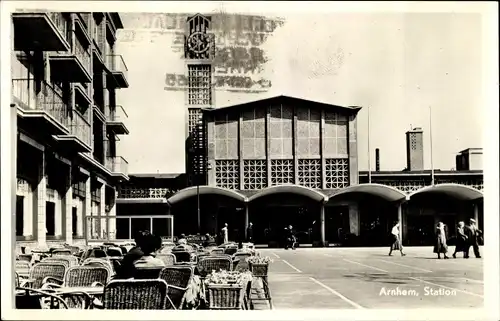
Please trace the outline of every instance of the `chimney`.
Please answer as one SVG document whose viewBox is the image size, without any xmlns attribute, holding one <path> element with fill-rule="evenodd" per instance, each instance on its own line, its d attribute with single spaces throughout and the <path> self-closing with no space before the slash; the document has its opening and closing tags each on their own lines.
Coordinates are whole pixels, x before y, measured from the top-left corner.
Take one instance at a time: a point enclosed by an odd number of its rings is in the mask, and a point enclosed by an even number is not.
<svg viewBox="0 0 500 321">
<path fill-rule="evenodd" d="M 380 170 L 380 157 L 379 148 L 376 148 L 375 153 L 375 160 L 376 172 L 379 172 Z"/>
</svg>

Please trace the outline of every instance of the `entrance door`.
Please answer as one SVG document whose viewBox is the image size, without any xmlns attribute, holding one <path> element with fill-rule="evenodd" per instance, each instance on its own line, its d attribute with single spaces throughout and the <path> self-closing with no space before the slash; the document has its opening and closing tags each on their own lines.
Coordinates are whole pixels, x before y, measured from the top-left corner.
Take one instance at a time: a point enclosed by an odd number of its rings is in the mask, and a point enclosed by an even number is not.
<svg viewBox="0 0 500 321">
<path fill-rule="evenodd" d="M 434 240 L 435 231 L 435 227 L 434 216 L 430 215 L 408 215 L 406 225 L 407 225 L 408 241 L 408 245 L 422 245 L 420 246 L 428 245 L 432 245 Z"/>
<path fill-rule="evenodd" d="M 46 234 L 50 236 L 54 236 L 55 234 L 55 203 L 53 202 L 46 202 L 46 230 L 47 230 Z"/>
<path fill-rule="evenodd" d="M 24 196 L 16 196 L 16 236 L 23 236 L 24 218 Z"/>
<path fill-rule="evenodd" d="M 338 243 L 342 242 L 344 236 L 350 232 L 349 227 L 349 212 L 347 206 L 336 206 L 334 207 L 325 207 L 325 239 L 330 243 Z"/>
</svg>

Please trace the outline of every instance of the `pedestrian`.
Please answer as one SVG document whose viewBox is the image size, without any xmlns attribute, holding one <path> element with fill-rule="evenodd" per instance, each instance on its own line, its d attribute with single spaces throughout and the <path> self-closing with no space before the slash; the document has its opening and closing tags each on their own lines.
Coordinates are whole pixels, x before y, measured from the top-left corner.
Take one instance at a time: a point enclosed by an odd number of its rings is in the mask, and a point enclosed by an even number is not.
<svg viewBox="0 0 500 321">
<path fill-rule="evenodd" d="M 392 251 L 396 250 L 400 250 L 401 256 L 407 255 L 403 252 L 403 248 L 400 237 L 400 228 L 399 230 L 400 225 L 399 221 L 396 221 L 392 229 L 391 234 L 392 241 L 391 244 L 390 251 L 388 255 L 390 256 L 392 255 Z"/>
<path fill-rule="evenodd" d="M 449 258 L 446 254 L 448 250 L 447 246 L 446 237 L 445 227 L 443 223 L 441 222 L 440 221 L 436 227 L 436 233 L 435 238 L 434 253 L 438 254 L 438 259 L 441 259 L 441 254 L 444 254 L 444 259 L 448 259 Z"/>
<path fill-rule="evenodd" d="M 286 251 L 290 247 L 293 249 L 291 250 L 295 250 L 296 238 L 293 229 L 292 225 L 289 225 L 287 229 L 285 226 L 286 239 L 285 246 Z"/>
<path fill-rule="evenodd" d="M 178 245 L 186 245 L 187 243 L 187 239 L 185 235 L 186 234 L 181 234 L 179 237 L 178 242 L 177 240 Z"/>
<path fill-rule="evenodd" d="M 464 228 L 465 234 L 467 235 L 468 239 L 466 245 L 465 254 L 466 254 L 465 258 L 469 258 L 469 252 L 471 245 L 473 248 L 473 250 L 476 258 L 481 258 L 481 256 L 479 250 L 479 239 L 482 235 L 482 231 L 477 228 L 476 226 L 476 222 L 472 217 L 469 221 L 469 225 Z"/>
<path fill-rule="evenodd" d="M 226 222 L 224 226 L 221 231 L 221 232 L 223 239 L 223 244 L 227 244 L 228 242 L 228 225 Z"/>
<path fill-rule="evenodd" d="M 252 243 L 253 243 L 253 224 L 254 223 L 250 222 L 248 227 L 247 230 L 247 242 Z"/>
<path fill-rule="evenodd" d="M 459 252 L 463 252 L 463 256 L 465 259 L 466 255 L 466 252 L 465 254 L 468 238 L 468 237 L 465 233 L 464 229 L 465 225 L 463 221 L 459 221 L 457 228 L 456 243 L 455 250 L 453 254 L 453 258 L 456 258 L 456 253 Z"/>
</svg>

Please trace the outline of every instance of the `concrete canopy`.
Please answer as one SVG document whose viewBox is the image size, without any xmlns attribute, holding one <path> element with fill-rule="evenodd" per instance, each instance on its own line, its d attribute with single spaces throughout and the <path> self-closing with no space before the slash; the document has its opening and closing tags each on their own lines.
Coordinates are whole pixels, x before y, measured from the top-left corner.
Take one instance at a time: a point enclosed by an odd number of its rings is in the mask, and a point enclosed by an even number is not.
<svg viewBox="0 0 500 321">
<path fill-rule="evenodd" d="M 288 193 L 293 194 L 304 196 L 318 202 L 326 202 L 328 199 L 328 197 L 322 193 L 314 189 L 298 185 L 294 185 L 290 184 L 291 185 L 281 185 L 273 186 L 266 188 L 262 190 L 256 194 L 252 195 L 248 200 L 250 202 L 265 196 Z"/>
<path fill-rule="evenodd" d="M 387 201 L 391 202 L 402 201 L 407 199 L 407 195 L 403 192 L 393 187 L 387 185 L 372 183 L 362 184 L 352 185 L 348 187 L 341 190 L 336 191 L 329 195 L 329 200 L 333 200 L 341 196 L 352 193 L 363 193 L 368 194 L 379 197 Z"/>
<path fill-rule="evenodd" d="M 410 199 L 415 195 L 426 193 L 438 193 L 447 195 L 457 199 L 467 201 L 480 199 L 484 196 L 482 192 L 474 188 L 465 185 L 450 183 L 444 184 L 439 184 L 432 186 L 427 186 L 420 189 L 411 193 L 409 196 Z"/>
<path fill-rule="evenodd" d="M 211 186 L 199 186 L 199 195 L 215 195 L 228 197 L 241 202 L 246 202 L 247 198 L 243 195 L 235 191 L 219 187 Z M 191 197 L 195 197 L 198 193 L 196 185 L 191 187 L 188 187 L 179 191 L 166 200 L 168 204 L 173 205 L 177 203 L 185 200 Z"/>
</svg>

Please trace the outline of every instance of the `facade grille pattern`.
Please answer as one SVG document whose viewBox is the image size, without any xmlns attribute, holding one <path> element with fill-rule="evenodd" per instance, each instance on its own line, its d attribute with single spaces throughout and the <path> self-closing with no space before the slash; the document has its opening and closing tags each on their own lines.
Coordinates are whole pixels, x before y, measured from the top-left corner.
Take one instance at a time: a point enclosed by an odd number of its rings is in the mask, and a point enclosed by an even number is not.
<svg viewBox="0 0 500 321">
<path fill-rule="evenodd" d="M 243 185 L 243 189 L 248 190 L 258 190 L 267 187 L 267 166 L 265 160 L 244 160 L 244 165 L 243 174 L 244 178 Z"/>
<path fill-rule="evenodd" d="M 197 108 L 190 108 L 188 111 L 188 126 L 189 134 L 192 134 L 197 128 L 199 121 L 202 120 L 202 113 L 201 109 Z"/>
<path fill-rule="evenodd" d="M 325 162 L 326 167 L 325 169 L 326 185 L 325 183 L 327 189 L 331 189 L 344 188 L 349 186 L 349 170 L 348 159 L 343 158 L 341 159 L 326 159 Z"/>
<path fill-rule="evenodd" d="M 321 188 L 322 183 L 321 176 L 321 163 L 320 159 L 298 159 L 298 175 L 299 185 L 311 188 L 317 189 Z"/>
<path fill-rule="evenodd" d="M 188 65 L 188 104 L 191 106 L 209 106 L 212 104 L 211 89 L 211 65 Z"/>
<path fill-rule="evenodd" d="M 235 190 L 238 190 L 240 181 L 239 174 L 239 164 L 238 160 L 216 160 L 215 164 L 216 178 L 216 185 L 219 187 Z"/>
<path fill-rule="evenodd" d="M 405 180 L 407 181 L 401 180 L 385 180 L 378 182 L 381 184 L 393 187 L 403 192 L 408 194 L 420 189 L 421 188 L 426 186 L 426 184 L 424 180 Z"/>
<path fill-rule="evenodd" d="M 484 183 L 483 179 L 475 179 L 477 180 L 471 179 L 449 179 L 437 178 L 435 183 L 438 184 L 459 184 L 468 186 L 478 190 L 483 191 L 484 187 Z"/>
<path fill-rule="evenodd" d="M 271 185 L 275 185 L 294 184 L 294 165 L 293 160 L 289 159 L 283 159 L 281 160 L 271 160 Z"/>
<path fill-rule="evenodd" d="M 410 133 L 410 146 L 411 150 L 417 150 L 417 138 L 415 133 Z"/>
</svg>

